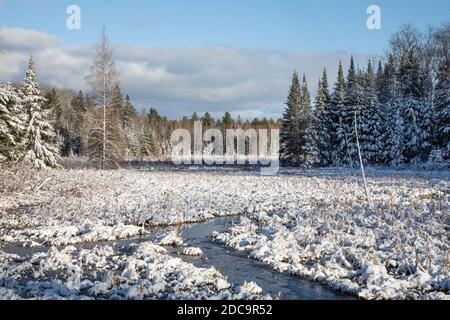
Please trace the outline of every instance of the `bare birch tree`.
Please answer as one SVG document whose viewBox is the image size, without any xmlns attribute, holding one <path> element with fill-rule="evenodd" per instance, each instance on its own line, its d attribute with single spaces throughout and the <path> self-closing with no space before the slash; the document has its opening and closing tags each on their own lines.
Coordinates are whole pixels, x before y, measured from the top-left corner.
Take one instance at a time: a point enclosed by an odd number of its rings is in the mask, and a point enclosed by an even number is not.
<svg viewBox="0 0 450 320">
<path fill-rule="evenodd" d="M 105 28 L 104 27 L 99 42 L 96 46 L 95 53 L 89 75 L 86 78 L 87 83 L 91 90 L 91 93 L 97 104 L 97 111 L 94 115 L 96 118 L 90 131 L 90 137 L 88 149 L 88 154 L 91 162 L 95 164 L 103 170 L 109 168 L 118 167 L 121 159 L 121 153 L 117 145 L 117 140 L 115 127 L 116 125 L 111 108 L 111 104 L 113 89 L 118 82 L 118 74 L 116 70 L 113 56 L 113 52 L 108 39 Z"/>
</svg>

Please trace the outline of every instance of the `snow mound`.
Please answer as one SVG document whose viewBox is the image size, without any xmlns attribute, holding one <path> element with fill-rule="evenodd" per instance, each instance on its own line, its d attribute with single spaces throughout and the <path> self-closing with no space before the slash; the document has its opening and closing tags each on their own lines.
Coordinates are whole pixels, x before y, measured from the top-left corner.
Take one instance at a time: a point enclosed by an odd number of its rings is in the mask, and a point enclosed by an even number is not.
<svg viewBox="0 0 450 320">
<path fill-rule="evenodd" d="M 184 243 L 183 239 L 179 236 L 177 231 L 175 230 L 162 235 L 157 241 L 157 243 L 161 246 L 167 246 L 178 247 L 184 245 Z"/>
<path fill-rule="evenodd" d="M 201 256 L 203 253 L 201 249 L 199 248 L 192 247 L 188 247 L 183 249 L 182 254 L 186 256 Z"/>
</svg>

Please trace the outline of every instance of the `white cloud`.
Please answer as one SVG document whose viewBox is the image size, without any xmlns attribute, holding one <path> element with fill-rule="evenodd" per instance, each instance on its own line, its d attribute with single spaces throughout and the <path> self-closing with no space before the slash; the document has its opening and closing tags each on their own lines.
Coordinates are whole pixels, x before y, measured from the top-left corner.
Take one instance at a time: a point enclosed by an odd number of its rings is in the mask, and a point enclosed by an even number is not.
<svg viewBox="0 0 450 320">
<path fill-rule="evenodd" d="M 190 114 L 194 111 L 201 113 L 207 111 L 217 115 L 230 110 L 234 115 L 241 114 L 243 118 L 256 116 L 279 117 L 283 109 L 293 70 L 307 74 L 311 92 L 314 96 L 318 80 L 325 66 L 329 72 L 330 87 L 334 81 L 340 58 L 346 65 L 350 55 L 344 52 L 332 53 L 321 53 L 289 52 L 262 50 L 245 50 L 215 47 L 207 48 L 133 48 L 120 46 L 115 48 L 115 55 L 124 92 L 129 93 L 137 106 L 156 107 L 164 114 L 171 117 L 179 117 Z M 41 83 L 59 87 L 77 89 L 86 89 L 84 78 L 88 72 L 92 57 L 92 49 L 87 47 L 76 48 L 64 46 L 61 41 L 43 32 L 14 28 L 5 28 L 0 31 L 2 54 L 0 61 L 0 81 L 12 80 L 19 81 L 24 77 L 26 63 L 30 52 L 34 54 Z M 356 56 L 358 62 L 365 64 L 369 56 Z"/>
<path fill-rule="evenodd" d="M 56 46 L 60 43 L 56 38 L 49 35 L 45 33 L 30 29 L 14 28 L 0 28 L 0 36 L 2 48 L 5 50 L 10 49 L 37 50 L 44 49 L 50 47 Z"/>
</svg>

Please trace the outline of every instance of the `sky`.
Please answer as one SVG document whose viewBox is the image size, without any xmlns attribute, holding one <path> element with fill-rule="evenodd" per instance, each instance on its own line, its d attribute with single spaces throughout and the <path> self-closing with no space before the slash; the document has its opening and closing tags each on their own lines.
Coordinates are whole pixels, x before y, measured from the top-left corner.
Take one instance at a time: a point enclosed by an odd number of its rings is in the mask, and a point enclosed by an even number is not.
<svg viewBox="0 0 450 320">
<path fill-rule="evenodd" d="M 388 44 L 390 36 L 403 24 L 412 23 L 420 29 L 450 20 L 450 0 L 411 1 L 401 0 L 318 0 L 314 1 L 292 0 L 164 0 L 159 1 L 139 0 L 90 0 L 0 0 L 0 34 L 3 53 L 0 57 L 0 81 L 22 79 L 27 58 L 31 51 L 35 55 L 41 82 L 52 85 L 74 89 L 86 89 L 84 79 L 92 57 L 92 47 L 104 25 L 115 50 L 115 56 L 121 75 L 121 83 L 125 92 L 129 93 L 137 107 L 155 107 L 168 117 L 179 117 L 196 112 L 210 111 L 218 115 L 228 110 L 245 118 L 257 116 L 277 117 L 281 114 L 293 69 L 306 74 L 313 92 L 323 67 L 327 67 L 333 83 L 339 58 L 346 64 L 352 53 L 360 65 L 364 66 L 368 59 L 382 55 Z M 81 8 L 81 30 L 70 30 L 66 27 L 67 7 L 74 4 Z M 368 5 L 378 5 L 381 10 L 381 30 L 369 30 L 366 25 Z"/>
</svg>

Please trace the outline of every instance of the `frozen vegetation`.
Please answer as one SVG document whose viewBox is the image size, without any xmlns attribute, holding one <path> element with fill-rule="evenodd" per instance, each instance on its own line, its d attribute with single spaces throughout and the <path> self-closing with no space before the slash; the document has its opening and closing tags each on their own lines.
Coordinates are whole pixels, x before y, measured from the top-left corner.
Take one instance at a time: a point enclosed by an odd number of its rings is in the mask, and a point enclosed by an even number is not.
<svg viewBox="0 0 450 320">
<path fill-rule="evenodd" d="M 235 249 L 248 252 L 250 257 L 263 261 L 278 270 L 315 280 L 366 299 L 450 299 L 449 235 L 450 231 L 449 172 L 369 171 L 368 183 L 374 204 L 372 209 L 368 209 L 359 178 L 350 171 L 330 170 L 304 172 L 286 171 L 275 177 L 262 177 L 256 172 L 210 171 L 180 172 L 170 171 L 133 171 L 53 170 L 36 172 L 0 170 L 0 298 L 44 298 L 81 299 L 85 298 L 128 299 L 152 298 L 173 299 L 183 298 L 194 299 L 207 298 L 248 299 L 261 297 L 261 289 L 253 282 L 234 286 L 216 270 L 198 268 L 168 254 L 163 246 L 183 247 L 180 252 L 185 255 L 202 255 L 201 250 L 188 247 L 176 232 L 169 232 L 154 240 L 120 247 L 114 244 L 118 239 L 141 238 L 153 227 L 203 221 L 226 215 L 242 215 L 241 221 L 224 234 L 214 233 L 214 238 Z M 31 246 L 22 250 L 28 254 L 12 249 Z"/>
<path fill-rule="evenodd" d="M 0 299 L 154 299 L 251 299 L 260 298 L 261 290 L 254 290 L 258 286 L 253 283 L 245 283 L 241 286 L 233 287 L 222 274 L 213 268 L 208 269 L 198 268 L 177 258 L 170 257 L 164 248 L 156 245 L 152 242 L 144 242 L 140 244 L 132 244 L 126 247 L 118 248 L 109 245 L 97 246 L 92 249 L 79 249 L 73 246 L 68 246 L 63 249 L 51 248 L 45 252 L 38 252 L 28 257 L 24 257 L 14 254 L 0 253 Z"/>
</svg>

